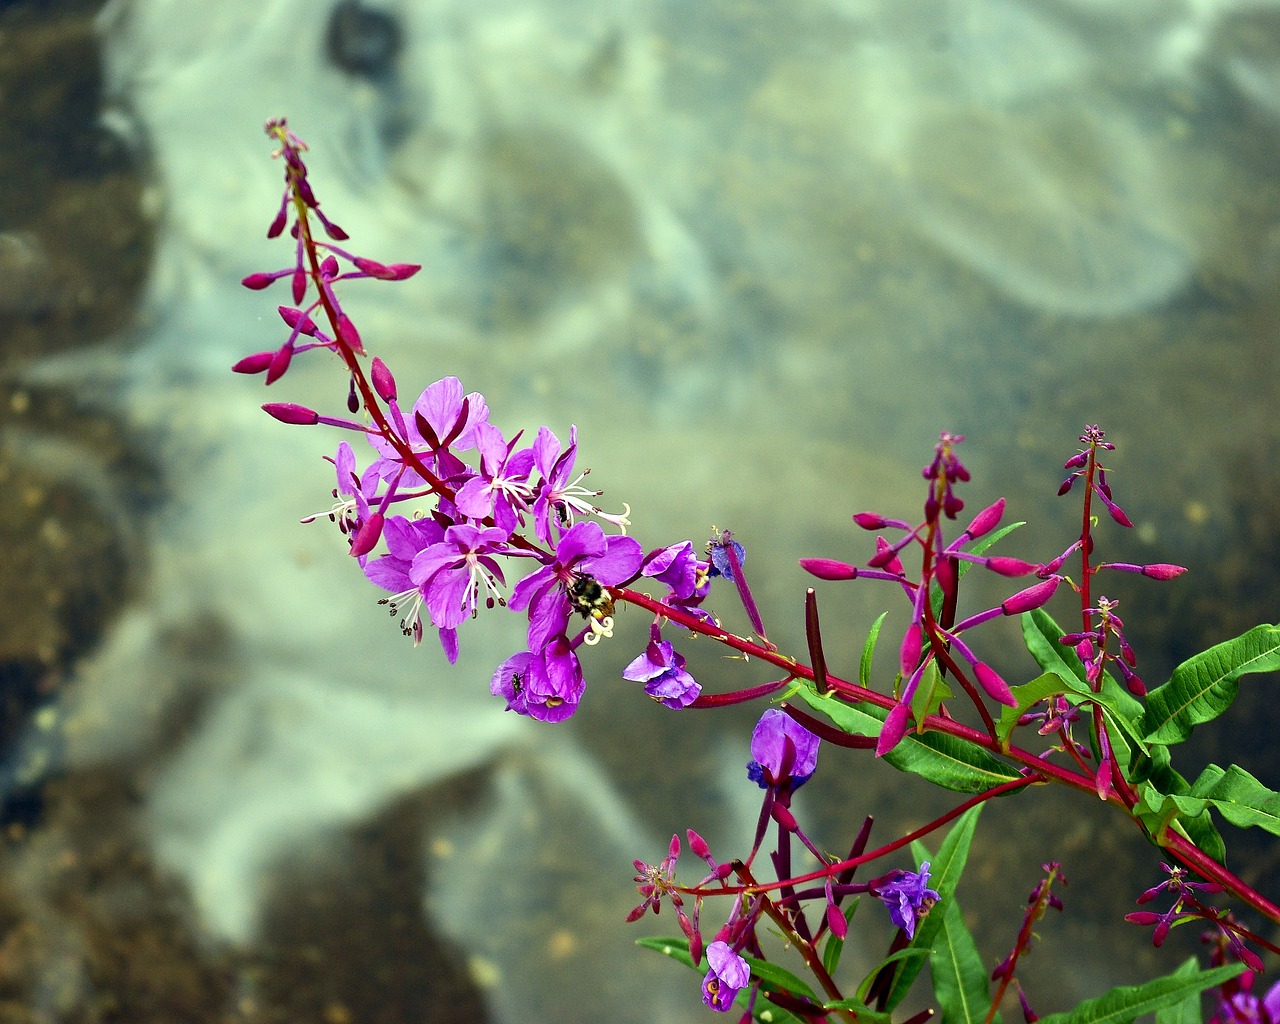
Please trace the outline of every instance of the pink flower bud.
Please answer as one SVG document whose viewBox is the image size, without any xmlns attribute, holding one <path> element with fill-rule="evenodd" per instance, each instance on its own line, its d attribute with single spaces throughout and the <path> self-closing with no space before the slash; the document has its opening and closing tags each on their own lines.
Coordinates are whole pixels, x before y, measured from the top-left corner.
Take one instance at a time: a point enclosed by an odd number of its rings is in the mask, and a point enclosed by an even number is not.
<svg viewBox="0 0 1280 1024">
<path fill-rule="evenodd" d="M 353 262 L 359 270 L 373 278 L 392 281 L 401 281 L 413 276 L 421 269 L 421 265 L 398 263 L 389 265 L 361 257 L 354 257 Z"/>
<path fill-rule="evenodd" d="M 306 274 L 300 264 L 293 272 L 291 282 L 291 292 L 293 301 L 295 306 L 301 304 L 305 295 L 306 289 Z"/>
<path fill-rule="evenodd" d="M 975 539 L 984 535 L 998 524 L 1003 514 L 1006 502 L 1003 497 L 976 515 L 966 531 L 971 538 Z"/>
<path fill-rule="evenodd" d="M 1039 566 L 1021 559 L 1003 556 L 992 556 L 986 560 L 985 567 L 1001 576 L 1014 577 L 1029 575 L 1037 571 Z"/>
<path fill-rule="evenodd" d="M 294 350 L 292 344 L 285 344 L 273 356 L 267 371 L 265 383 L 269 385 L 284 375 L 290 365 Z"/>
<path fill-rule="evenodd" d="M 340 313 L 337 320 L 337 334 L 339 339 L 347 345 L 357 354 L 364 354 L 362 343 L 354 324 L 345 313 Z"/>
<path fill-rule="evenodd" d="M 319 420 L 319 415 L 313 410 L 294 403 L 280 402 L 282 403 L 266 403 L 261 408 L 274 418 L 287 424 L 310 425 L 316 424 Z"/>
<path fill-rule="evenodd" d="M 1053 595 L 1061 581 L 1060 577 L 1054 576 L 1023 590 L 1009 598 L 1000 605 L 1003 615 L 1015 615 L 1043 606 Z"/>
<path fill-rule="evenodd" d="M 314 336 L 317 329 L 314 321 L 300 310 L 292 307 L 281 306 L 277 308 L 281 317 L 290 328 L 297 330 L 301 335 Z"/>
<path fill-rule="evenodd" d="M 899 703 L 891 709 L 887 718 L 881 729 L 876 748 L 876 756 L 881 757 L 890 752 L 897 746 L 904 736 L 909 724 L 910 710 L 908 705 Z"/>
<path fill-rule="evenodd" d="M 246 356 L 234 364 L 231 368 L 233 372 L 245 374 L 255 374 L 264 371 L 270 364 L 276 354 L 273 350 L 266 352 L 261 352 Z"/>
<path fill-rule="evenodd" d="M 852 516 L 853 521 L 861 528 L 869 531 L 883 528 L 887 524 L 887 520 L 878 513 L 870 512 L 860 512 Z"/>
<path fill-rule="evenodd" d="M 382 533 L 384 518 L 381 513 L 373 512 L 356 532 L 352 539 L 350 554 L 355 558 L 369 553 L 377 545 Z"/>
<path fill-rule="evenodd" d="M 847 922 L 842 912 L 833 902 L 828 902 L 826 909 L 826 920 L 831 933 L 838 939 L 844 939 L 847 935 Z"/>
<path fill-rule="evenodd" d="M 771 817 L 785 830 L 793 833 L 798 830 L 798 824 L 794 816 L 790 810 L 781 803 L 775 800 L 772 804 L 770 809 Z"/>
<path fill-rule="evenodd" d="M 375 356 L 372 361 L 370 375 L 373 386 L 379 397 L 388 402 L 393 401 L 397 395 L 396 383 L 393 376 L 381 358 Z"/>
<path fill-rule="evenodd" d="M 900 646 L 900 670 L 903 677 L 910 677 L 919 664 L 922 648 L 922 628 L 919 622 L 912 622 L 907 628 Z"/>
<path fill-rule="evenodd" d="M 247 288 L 253 290 L 261 290 L 267 287 L 277 279 L 280 275 L 277 273 L 256 272 L 248 275 L 242 279 L 242 285 Z"/>
<path fill-rule="evenodd" d="M 1142 576 L 1159 580 L 1170 580 L 1187 571 L 1186 567 L 1165 563 L 1152 563 L 1141 567 Z"/>
<path fill-rule="evenodd" d="M 1002 704 L 1012 707 L 1016 707 L 1018 702 L 1007 684 L 991 667 L 984 663 L 978 662 L 973 665 L 976 678 L 983 690 L 993 699 Z"/>
<path fill-rule="evenodd" d="M 823 558 L 805 558 L 799 560 L 800 566 L 811 574 L 820 579 L 835 581 L 855 579 L 858 571 L 856 567 L 839 561 Z"/>
</svg>

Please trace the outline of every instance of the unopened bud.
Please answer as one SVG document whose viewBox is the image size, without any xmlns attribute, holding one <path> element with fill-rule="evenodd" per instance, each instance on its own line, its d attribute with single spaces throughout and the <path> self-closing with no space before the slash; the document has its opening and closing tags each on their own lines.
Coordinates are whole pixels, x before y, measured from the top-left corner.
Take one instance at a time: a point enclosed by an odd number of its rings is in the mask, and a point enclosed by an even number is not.
<svg viewBox="0 0 1280 1024">
<path fill-rule="evenodd" d="M 355 558 L 369 553 L 377 544 L 380 539 L 383 527 L 384 518 L 381 513 L 373 512 L 356 532 L 352 539 L 350 554 Z"/>
<path fill-rule="evenodd" d="M 380 357 L 374 356 L 371 365 L 371 380 L 375 391 L 383 401 L 392 402 L 397 396 L 396 384 L 393 376 Z"/>
<path fill-rule="evenodd" d="M 984 535 L 998 524 L 1003 514 L 1006 502 L 1003 497 L 976 515 L 966 531 L 971 538 L 975 539 Z"/>
<path fill-rule="evenodd" d="M 274 418 L 287 424 L 310 425 L 316 424 L 319 420 L 318 412 L 294 403 L 281 402 L 283 403 L 266 403 L 261 408 Z"/>
<path fill-rule="evenodd" d="M 857 567 L 835 560 L 823 558 L 804 558 L 799 560 L 800 566 L 811 574 L 820 579 L 835 581 L 855 579 L 858 571 Z"/>
<path fill-rule="evenodd" d="M 1003 615 L 1013 615 L 1039 608 L 1046 603 L 1053 595 L 1061 581 L 1061 577 L 1054 576 L 1022 591 L 1009 598 L 1000 605 Z"/>
</svg>

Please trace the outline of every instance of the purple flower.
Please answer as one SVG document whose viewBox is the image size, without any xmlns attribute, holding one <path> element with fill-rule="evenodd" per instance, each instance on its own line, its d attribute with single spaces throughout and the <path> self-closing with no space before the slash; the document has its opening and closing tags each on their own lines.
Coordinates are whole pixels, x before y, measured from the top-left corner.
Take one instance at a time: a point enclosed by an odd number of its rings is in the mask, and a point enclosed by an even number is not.
<svg viewBox="0 0 1280 1024">
<path fill-rule="evenodd" d="M 389 403 L 390 418 L 397 431 L 436 473 L 443 478 L 455 477 L 468 470 L 450 449 L 464 451 L 476 446 L 476 427 L 488 421 L 488 408 L 482 395 L 474 393 L 464 396 L 460 379 L 450 376 L 435 382 L 425 389 L 415 403 L 410 416 L 406 418 L 394 402 Z M 368 438 L 381 457 L 375 464 L 384 477 L 394 476 L 404 462 L 388 440 L 371 433 Z M 425 481 L 409 467 L 402 481 L 406 487 L 421 486 Z"/>
<path fill-rule="evenodd" d="M 705 1005 L 719 1012 L 728 1012 L 739 991 L 746 987 L 750 979 L 750 969 L 746 961 L 725 942 L 717 940 L 707 946 L 706 955 L 709 968 L 702 985 L 702 999 Z"/>
<path fill-rule="evenodd" d="M 507 534 L 499 528 L 481 528 L 468 524 L 458 524 L 449 527 L 440 541 L 421 551 L 414 557 L 409 572 L 410 579 L 417 585 L 426 603 L 433 623 L 440 628 L 454 628 L 476 612 L 477 593 L 482 588 L 488 591 L 492 603 L 501 598 L 497 585 L 505 580 L 494 556 L 506 553 Z"/>
<path fill-rule="evenodd" d="M 575 712 L 585 687 L 581 667 L 570 641 L 565 636 L 557 636 L 533 655 L 528 665 L 528 675 L 523 689 L 527 714 L 536 720 L 548 722 L 560 722 L 570 717 Z"/>
<path fill-rule="evenodd" d="M 689 540 L 651 552 L 645 557 L 641 570 L 642 575 L 655 579 L 668 587 L 671 598 L 680 603 L 699 601 L 709 592 L 710 566 L 707 561 L 699 559 L 693 545 Z"/>
<path fill-rule="evenodd" d="M 752 761 L 747 764 L 748 777 L 762 788 L 786 786 L 793 790 L 803 784 L 815 772 L 819 738 L 780 710 L 768 709 L 763 714 L 753 732 L 751 743 Z"/>
<path fill-rule="evenodd" d="M 939 892 L 928 888 L 930 862 L 923 862 L 918 873 L 896 869 L 877 882 L 872 883 L 871 892 L 884 903 L 894 923 L 905 932 L 908 938 L 913 938 L 917 922 L 940 898 Z"/>
<path fill-rule="evenodd" d="M 441 542 L 446 529 L 432 519 L 409 520 L 401 516 L 392 516 L 385 521 L 382 536 L 388 550 L 387 554 L 367 562 L 363 568 L 366 576 L 373 584 L 391 592 L 392 596 L 379 602 L 388 606 L 393 616 L 403 614 L 400 624 L 404 634 L 413 638 L 415 646 L 421 641 L 423 633 L 420 615 L 424 597 L 422 590 L 409 576 L 414 559 L 421 551 Z M 456 630 L 450 626 L 439 629 L 441 643 L 451 663 L 457 660 L 458 650 Z"/>
<path fill-rule="evenodd" d="M 499 665 L 491 679 L 490 690 L 493 695 L 503 697 L 507 703 L 506 710 L 522 715 L 529 715 L 525 692 L 530 666 L 534 656 L 526 650 L 512 656 Z"/>
<path fill-rule="evenodd" d="M 548 427 L 539 428 L 533 447 L 535 465 L 541 475 L 533 505 L 536 535 L 546 544 L 552 544 L 551 529 L 553 514 L 561 533 L 574 525 L 574 516 L 592 514 L 624 531 L 629 524 L 630 506 L 624 503 L 624 512 L 619 514 L 606 513 L 592 501 L 604 492 L 580 486 L 587 472 L 574 476 L 573 469 L 576 456 L 576 427 L 571 426 L 569 446 L 562 452 L 559 440 Z"/>
<path fill-rule="evenodd" d="M 577 586 L 584 598 L 590 589 L 581 585 L 591 579 L 601 588 L 620 583 L 633 577 L 642 562 L 643 552 L 638 542 L 627 536 L 606 536 L 598 523 L 578 522 L 559 539 L 554 559 L 523 578 L 514 586 L 508 605 L 514 611 L 529 609 L 529 650 L 538 650 L 552 637 L 565 631 L 572 610 L 576 609 L 592 620 L 593 628 L 608 629 L 605 623 L 610 605 L 603 593 L 589 606 L 582 603 L 582 598 L 570 598 L 570 588 Z"/>
<path fill-rule="evenodd" d="M 1280 982 L 1275 983 L 1261 999 L 1250 990 L 1254 976 L 1251 972 L 1239 977 L 1239 989 L 1227 996 L 1220 996 L 1216 1012 L 1210 1024 L 1277 1024 L 1280 1020 Z"/>
<path fill-rule="evenodd" d="M 632 661 L 623 671 L 623 679 L 644 683 L 646 693 L 655 700 L 672 709 L 678 709 L 688 706 L 700 693 L 701 687 L 685 669 L 685 658 L 674 650 L 669 642 L 652 638 L 643 654 Z"/>
<path fill-rule="evenodd" d="M 508 444 L 498 428 L 488 423 L 481 423 L 474 430 L 480 454 L 480 473 L 466 481 L 458 490 L 455 497 L 456 508 L 469 519 L 480 520 L 492 515 L 496 525 L 508 536 L 516 529 L 532 495 L 527 481 L 535 463 L 533 449 L 513 450 L 519 435 Z"/>
</svg>

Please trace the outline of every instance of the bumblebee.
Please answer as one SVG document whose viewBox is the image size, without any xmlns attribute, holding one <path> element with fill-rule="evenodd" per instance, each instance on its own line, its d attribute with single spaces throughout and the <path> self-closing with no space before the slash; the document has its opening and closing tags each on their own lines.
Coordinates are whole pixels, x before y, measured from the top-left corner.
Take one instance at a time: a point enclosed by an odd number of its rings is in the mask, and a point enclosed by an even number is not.
<svg viewBox="0 0 1280 1024">
<path fill-rule="evenodd" d="M 593 577 L 587 574 L 576 574 L 573 582 L 568 585 L 567 591 L 573 607 L 585 619 L 593 619 L 599 622 L 614 615 L 614 601 L 605 588 Z"/>
</svg>

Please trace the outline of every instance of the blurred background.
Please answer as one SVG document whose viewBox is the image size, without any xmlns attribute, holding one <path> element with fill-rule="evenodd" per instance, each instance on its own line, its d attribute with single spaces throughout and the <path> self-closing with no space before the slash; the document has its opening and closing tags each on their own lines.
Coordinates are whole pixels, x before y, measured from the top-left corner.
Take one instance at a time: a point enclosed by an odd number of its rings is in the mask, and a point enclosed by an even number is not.
<svg viewBox="0 0 1280 1024">
<path fill-rule="evenodd" d="M 342 301 L 408 396 L 448 373 L 485 394 L 503 431 L 579 428 L 579 462 L 647 548 L 734 530 L 773 642 L 803 656 L 801 556 L 865 560 L 873 546 L 848 518 L 865 507 L 913 520 L 939 429 L 965 434 L 969 512 L 1005 495 L 1019 530 L 1006 552 L 1043 561 L 1078 534 L 1079 505 L 1053 496 L 1083 425 L 1099 421 L 1117 445 L 1110 482 L 1136 529 L 1099 526 L 1104 559 L 1187 564 L 1179 581 L 1108 580 L 1150 686 L 1197 649 L 1278 617 L 1280 225 L 1280 5 L 1262 0 L 839 0 L 588 3 L 583 0 L 229 0 L 198 6 L 175 0 L 0 3 L 0 675 L 4 844 L 0 854 L 0 1008 L 13 1021 L 706 1020 L 694 975 L 629 946 L 675 921 L 627 926 L 633 858 L 660 860 L 671 833 L 695 826 L 725 861 L 749 846 L 757 792 L 743 773 L 756 709 L 671 714 L 618 676 L 645 642 L 647 621 L 625 611 L 614 639 L 591 652 L 583 708 L 564 728 L 514 720 L 487 691 L 491 669 L 524 642 L 519 622 L 487 614 L 463 630 L 460 665 L 405 642 L 327 524 L 297 521 L 329 506 L 335 436 L 276 424 L 258 410 L 268 398 L 341 409 L 346 381 L 325 358 L 302 359 L 270 393 L 227 367 L 282 340 L 276 295 L 244 292 L 240 277 L 291 263 L 289 245 L 265 240 L 282 183 L 260 125 L 281 114 L 310 145 L 313 187 L 361 256 L 425 264 L 410 283 L 357 282 Z M 1042 861 L 1059 858 L 1071 883 L 1022 979 L 1041 1014 L 1172 967 L 1199 943 L 1183 928 L 1161 953 L 1121 917 L 1159 876 L 1157 852 L 1088 800 L 1039 794 L 988 807 L 960 899 L 991 965 L 1006 955 Z M 948 801 L 890 769 L 828 749 L 797 806 L 803 823 L 834 850 L 872 813 L 880 842 L 943 811 Z M 1271 784 L 1279 777 L 1271 680 L 1247 677 L 1232 713 L 1193 736 L 1182 773 L 1235 760 Z M 906 620 L 900 595 L 863 583 L 819 586 L 831 670 L 850 676 L 874 615 L 891 608 L 887 637 Z M 767 680 L 763 668 L 678 642 L 703 686 L 720 691 Z M 1280 881 L 1274 842 L 1228 835 L 1229 865 L 1259 886 Z M 845 979 L 855 985 L 892 936 L 870 907 Z M 1033 671 L 1010 632 L 992 627 L 982 653 L 1014 682 Z M 734 628 L 749 628 L 727 591 L 709 602 Z M 973 578 L 970 611 L 1001 595 Z"/>
</svg>

